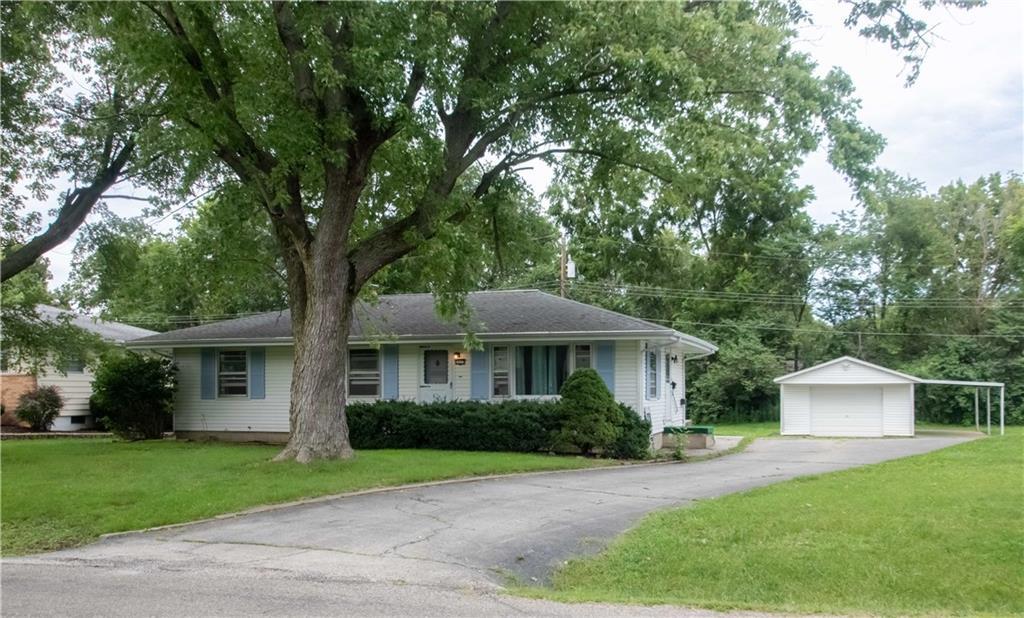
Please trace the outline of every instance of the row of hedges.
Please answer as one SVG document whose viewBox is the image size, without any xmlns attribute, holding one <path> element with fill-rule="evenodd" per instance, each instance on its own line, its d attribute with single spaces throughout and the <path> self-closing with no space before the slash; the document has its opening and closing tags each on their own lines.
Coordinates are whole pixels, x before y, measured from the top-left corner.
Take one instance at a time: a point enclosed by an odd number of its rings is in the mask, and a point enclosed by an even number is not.
<svg viewBox="0 0 1024 618">
<path fill-rule="evenodd" d="M 577 450 L 586 453 L 598 448 L 604 456 L 627 459 L 642 459 L 648 457 L 650 424 L 626 406 L 616 403 L 594 370 L 579 370 L 566 381 L 560 401 L 512 400 L 498 403 L 455 401 L 424 404 L 402 401 L 384 401 L 373 403 L 352 403 L 347 408 L 350 439 L 354 449 L 396 448 L 426 448 L 451 450 L 528 452 Z"/>
<path fill-rule="evenodd" d="M 570 447 L 560 439 L 564 416 L 557 401 L 512 400 L 499 403 L 455 401 L 424 404 L 402 401 L 384 401 L 373 403 L 352 403 L 346 408 L 351 442 L 354 449 L 413 448 L 452 450 L 529 452 L 566 450 Z M 642 459 L 648 457 L 650 424 L 627 407 L 621 406 L 621 418 L 614 442 L 602 452 L 606 456 L 625 459 Z"/>
</svg>

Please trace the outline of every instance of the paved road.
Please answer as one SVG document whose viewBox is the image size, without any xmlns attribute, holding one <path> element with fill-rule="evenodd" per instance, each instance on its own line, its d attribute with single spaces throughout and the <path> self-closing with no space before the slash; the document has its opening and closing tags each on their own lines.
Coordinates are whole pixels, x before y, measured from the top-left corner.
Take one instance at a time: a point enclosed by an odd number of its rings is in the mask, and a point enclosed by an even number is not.
<svg viewBox="0 0 1024 618">
<path fill-rule="evenodd" d="M 153 532 L 114 537 L 86 547 L 1 562 L 3 615 L 314 615 L 337 614 L 380 615 L 712 615 L 691 610 L 559 604 L 502 596 L 501 585 L 510 578 L 525 582 L 544 582 L 551 571 L 569 557 L 595 552 L 647 512 L 761 486 L 804 475 L 822 473 L 929 451 L 970 439 L 962 436 L 930 436 L 911 439 L 847 440 L 759 439 L 745 453 L 684 465 L 660 465 L 534 475 L 433 486 L 348 497 Z"/>
</svg>

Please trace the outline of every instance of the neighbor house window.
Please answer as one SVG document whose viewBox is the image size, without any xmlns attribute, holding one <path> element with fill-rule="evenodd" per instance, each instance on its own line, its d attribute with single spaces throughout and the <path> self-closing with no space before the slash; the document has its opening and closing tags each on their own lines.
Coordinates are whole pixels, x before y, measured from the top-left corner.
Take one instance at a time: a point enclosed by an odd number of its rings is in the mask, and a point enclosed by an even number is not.
<svg viewBox="0 0 1024 618">
<path fill-rule="evenodd" d="M 349 352 L 349 362 L 348 395 L 353 396 L 379 396 L 381 377 L 378 349 L 356 349 Z"/>
<path fill-rule="evenodd" d="M 648 399 L 657 399 L 658 391 L 658 355 L 656 351 L 650 350 L 646 354 L 646 393 Z"/>
<path fill-rule="evenodd" d="M 84 373 L 85 361 L 81 358 L 71 358 L 66 361 L 64 367 L 64 373 Z"/>
<path fill-rule="evenodd" d="M 509 350 L 508 346 L 494 346 L 492 349 L 492 396 L 497 397 L 506 397 L 510 395 L 509 364 Z"/>
<path fill-rule="evenodd" d="M 574 370 L 579 369 L 592 367 L 591 356 L 591 346 L 588 344 L 574 345 Z"/>
<path fill-rule="evenodd" d="M 218 395 L 223 396 L 246 396 L 248 392 L 248 356 L 245 350 L 226 350 L 219 353 L 218 362 Z"/>
<path fill-rule="evenodd" d="M 85 424 L 88 416 L 70 416 L 69 419 L 70 424 Z"/>
<path fill-rule="evenodd" d="M 516 348 L 515 368 L 516 378 L 516 395 L 557 395 L 568 374 L 569 364 L 569 345 L 541 346 L 520 346 Z"/>
</svg>

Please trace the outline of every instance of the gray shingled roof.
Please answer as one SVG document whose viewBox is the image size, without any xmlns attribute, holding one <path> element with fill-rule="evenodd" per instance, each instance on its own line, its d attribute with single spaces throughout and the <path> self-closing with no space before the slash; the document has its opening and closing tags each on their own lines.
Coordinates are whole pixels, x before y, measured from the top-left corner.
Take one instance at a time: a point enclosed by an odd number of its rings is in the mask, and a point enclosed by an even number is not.
<svg viewBox="0 0 1024 618">
<path fill-rule="evenodd" d="M 481 337 L 519 335 L 569 335 L 587 333 L 675 336 L 679 334 L 670 328 L 597 307 L 566 299 L 536 290 L 507 290 L 470 293 L 466 298 L 472 313 L 472 331 Z M 360 303 L 356 310 L 351 340 L 358 341 L 393 338 L 402 339 L 460 338 L 466 333 L 458 323 L 445 322 L 436 315 L 432 294 L 401 294 L 381 296 L 377 303 Z M 147 345 L 233 341 L 287 340 L 291 338 L 289 311 L 284 310 L 167 332 L 133 341 L 133 345 Z M 713 349 L 712 345 L 693 338 L 687 338 L 699 345 L 704 344 Z"/>
<path fill-rule="evenodd" d="M 70 322 L 76 326 L 101 337 L 105 340 L 117 343 L 121 343 L 131 340 L 156 334 L 158 334 L 154 331 L 116 322 L 101 320 L 97 318 L 77 315 L 67 310 L 57 307 L 42 304 L 36 306 L 36 311 L 43 320 L 56 321 L 63 315 L 70 316 Z"/>
</svg>

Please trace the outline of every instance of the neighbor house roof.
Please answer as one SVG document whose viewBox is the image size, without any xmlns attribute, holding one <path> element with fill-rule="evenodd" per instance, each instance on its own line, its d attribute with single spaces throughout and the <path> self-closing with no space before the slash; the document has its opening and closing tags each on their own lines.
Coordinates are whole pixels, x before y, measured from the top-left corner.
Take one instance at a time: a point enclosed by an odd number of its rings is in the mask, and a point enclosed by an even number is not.
<svg viewBox="0 0 1024 618">
<path fill-rule="evenodd" d="M 36 311 L 42 319 L 52 322 L 59 320 L 63 316 L 68 316 L 70 323 L 82 329 L 97 335 L 110 342 L 120 343 L 156 334 L 158 334 L 154 331 L 116 322 L 107 321 L 92 317 L 79 315 L 62 308 L 42 304 L 36 306 Z"/>
<path fill-rule="evenodd" d="M 480 339 L 498 339 L 516 337 L 578 337 L 582 336 L 667 338 L 678 341 L 701 353 L 712 353 L 718 349 L 712 344 L 663 326 L 608 310 L 534 290 L 508 290 L 469 293 L 466 299 L 470 312 L 470 328 Z M 350 342 L 367 342 L 392 339 L 417 341 L 456 339 L 467 335 L 460 323 L 444 321 L 437 315 L 432 294 L 383 295 L 373 302 L 360 302 L 355 309 Z M 157 334 L 132 341 L 132 347 L 143 347 L 228 343 L 286 343 L 291 341 L 290 311 L 282 310 Z"/>
</svg>

